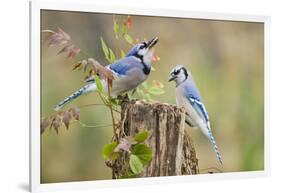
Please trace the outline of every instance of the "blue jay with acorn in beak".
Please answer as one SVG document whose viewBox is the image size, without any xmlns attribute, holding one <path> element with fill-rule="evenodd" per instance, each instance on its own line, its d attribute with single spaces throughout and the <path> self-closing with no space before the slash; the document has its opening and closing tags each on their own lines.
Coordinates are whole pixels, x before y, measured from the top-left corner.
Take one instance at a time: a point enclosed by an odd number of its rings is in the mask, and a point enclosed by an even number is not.
<svg viewBox="0 0 281 193">
<path fill-rule="evenodd" d="M 200 128 L 204 135 L 209 139 L 216 154 L 218 160 L 222 165 L 222 158 L 215 140 L 212 133 L 208 114 L 206 109 L 202 101 L 202 98 L 190 72 L 184 65 L 179 65 L 172 69 L 170 74 L 169 81 L 176 81 L 176 104 L 181 107 L 183 107 L 187 113 L 185 122 L 192 127 L 196 127 Z"/>
<path fill-rule="evenodd" d="M 135 45 L 131 49 L 125 57 L 112 64 L 107 65 L 106 68 L 112 72 L 114 79 L 112 83 L 111 96 L 114 98 L 123 93 L 134 89 L 148 78 L 149 74 L 150 74 L 153 55 L 153 51 L 152 48 L 156 45 L 158 41 L 158 36 L 148 41 L 144 41 Z M 80 96 L 93 91 L 97 91 L 97 87 L 94 79 L 87 79 L 87 84 L 56 105 L 55 110 L 59 110 L 67 104 Z M 106 88 L 107 86 L 107 82 L 103 80 L 103 87 Z"/>
</svg>

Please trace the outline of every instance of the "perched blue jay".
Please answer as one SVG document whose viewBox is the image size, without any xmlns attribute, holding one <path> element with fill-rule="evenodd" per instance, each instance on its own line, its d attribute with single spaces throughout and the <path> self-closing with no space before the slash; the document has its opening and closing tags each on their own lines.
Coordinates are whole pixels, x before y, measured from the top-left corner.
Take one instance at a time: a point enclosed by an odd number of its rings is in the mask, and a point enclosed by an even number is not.
<svg viewBox="0 0 281 193">
<path fill-rule="evenodd" d="M 144 41 L 132 47 L 131 49 L 125 57 L 112 64 L 105 67 L 113 73 L 114 79 L 112 83 L 111 97 L 115 98 L 120 94 L 134 89 L 144 81 L 147 79 L 150 73 L 152 60 L 153 56 L 153 50 L 150 49 L 155 46 L 158 41 L 158 36 L 149 41 Z M 97 89 L 94 79 L 88 79 L 86 85 L 59 103 L 55 108 L 55 110 L 59 110 L 68 103 L 80 96 L 95 90 Z M 107 86 L 106 80 L 102 80 L 103 87 L 106 88 Z M 104 89 L 102 90 L 108 90 Z"/>
<path fill-rule="evenodd" d="M 176 101 L 177 105 L 184 108 L 187 114 L 186 117 L 186 123 L 192 127 L 196 127 L 200 128 L 202 132 L 206 135 L 211 143 L 214 150 L 216 154 L 218 160 L 222 165 L 222 159 L 211 130 L 210 124 L 209 117 L 200 95 L 199 90 L 198 90 L 191 74 L 183 65 L 179 65 L 172 70 L 170 74 L 169 81 L 176 81 Z"/>
</svg>

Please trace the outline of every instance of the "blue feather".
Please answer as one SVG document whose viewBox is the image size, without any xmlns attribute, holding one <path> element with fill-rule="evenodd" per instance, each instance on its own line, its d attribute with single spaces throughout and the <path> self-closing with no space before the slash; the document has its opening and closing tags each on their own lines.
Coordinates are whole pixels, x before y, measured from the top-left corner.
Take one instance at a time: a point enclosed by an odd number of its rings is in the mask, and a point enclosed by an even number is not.
<svg viewBox="0 0 281 193">
<path fill-rule="evenodd" d="M 136 55 L 139 49 L 139 45 L 137 43 L 136 45 L 132 47 L 130 51 L 128 52 L 127 57 Z"/>
<path fill-rule="evenodd" d="M 66 98 L 58 104 L 56 105 L 55 109 L 56 111 L 60 110 L 63 106 L 80 96 L 94 90 L 95 88 L 95 83 L 92 83 L 88 84 L 84 86 L 72 94 L 70 96 Z"/>
<path fill-rule="evenodd" d="M 188 98 L 193 107 L 200 116 L 201 117 L 204 119 L 207 124 L 208 139 L 209 139 L 212 144 L 212 146 L 216 154 L 217 158 L 222 165 L 222 158 L 221 154 L 218 149 L 218 147 L 214 138 L 210 127 L 209 118 L 208 114 L 204 105 L 201 101 L 191 96 Z"/>
<path fill-rule="evenodd" d="M 191 104 L 196 111 L 205 121 L 207 124 L 209 121 L 209 117 L 206 109 L 203 103 L 199 100 L 191 96 L 188 97 L 188 98 Z"/>
<path fill-rule="evenodd" d="M 122 76 L 123 75 L 127 75 L 127 74 L 130 70 L 134 68 L 138 68 L 142 69 L 143 67 L 141 63 L 137 58 L 133 56 L 129 56 L 119 60 L 116 62 L 108 66 L 110 70 L 111 70 L 118 75 Z"/>
</svg>

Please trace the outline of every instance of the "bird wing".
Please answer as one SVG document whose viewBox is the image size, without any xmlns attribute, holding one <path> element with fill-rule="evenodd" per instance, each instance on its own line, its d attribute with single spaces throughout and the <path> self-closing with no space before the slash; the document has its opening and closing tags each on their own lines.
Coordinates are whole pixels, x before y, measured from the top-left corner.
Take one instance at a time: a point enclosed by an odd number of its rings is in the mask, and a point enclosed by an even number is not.
<svg viewBox="0 0 281 193">
<path fill-rule="evenodd" d="M 193 107 L 202 119 L 207 123 L 209 128 L 210 128 L 209 117 L 206 109 L 203 103 L 198 99 L 192 96 L 188 96 L 188 99 Z"/>
<path fill-rule="evenodd" d="M 212 145 L 212 147 L 216 154 L 217 158 L 222 165 L 222 157 L 212 133 L 210 125 L 209 117 L 206 109 L 202 101 L 190 92 L 190 89 L 189 92 L 185 92 L 185 96 L 188 100 L 193 108 L 198 114 L 206 124 L 205 126 L 201 127 L 200 127 L 202 132 L 207 136 Z M 201 96 L 198 93 L 197 91 L 197 96 Z"/>
<path fill-rule="evenodd" d="M 133 68 L 137 67 L 141 67 L 141 63 L 140 62 L 136 57 L 130 56 L 131 57 L 127 57 L 123 58 L 112 64 L 108 65 L 108 67 L 112 72 L 118 76 L 122 76 L 127 75 L 127 72 Z"/>
<path fill-rule="evenodd" d="M 112 72 L 115 78 L 117 79 L 121 77 L 126 75 L 128 71 L 134 67 L 136 66 L 133 64 L 139 65 L 139 61 L 134 57 L 130 56 L 131 57 L 126 57 L 119 60 L 114 63 L 107 66 L 105 67 L 108 69 Z M 95 82 L 94 78 L 91 76 L 84 81 L 88 82 Z"/>
<path fill-rule="evenodd" d="M 216 156 L 218 160 L 222 165 L 223 161 L 222 163 L 222 157 L 215 140 L 211 130 L 208 114 L 204 105 L 201 101 L 193 97 L 189 97 L 189 100 L 193 107 L 198 113 L 206 122 L 207 123 L 207 127 L 204 128 L 206 128 L 207 136 L 212 145 L 212 147 L 216 154 Z"/>
</svg>

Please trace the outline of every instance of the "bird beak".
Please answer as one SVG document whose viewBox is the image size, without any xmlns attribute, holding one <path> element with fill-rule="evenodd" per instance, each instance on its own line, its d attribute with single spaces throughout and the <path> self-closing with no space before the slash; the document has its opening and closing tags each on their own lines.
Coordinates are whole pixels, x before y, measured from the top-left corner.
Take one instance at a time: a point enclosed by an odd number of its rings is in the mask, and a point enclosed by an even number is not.
<svg viewBox="0 0 281 193">
<path fill-rule="evenodd" d="M 157 43 L 159 38 L 158 37 L 154 37 L 153 39 L 147 42 L 147 48 L 151 49 L 155 44 L 156 46 L 156 42 Z"/>
<path fill-rule="evenodd" d="M 169 82 L 175 80 L 176 78 L 176 76 L 170 75 L 169 79 L 168 80 Z"/>
</svg>

